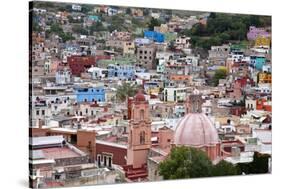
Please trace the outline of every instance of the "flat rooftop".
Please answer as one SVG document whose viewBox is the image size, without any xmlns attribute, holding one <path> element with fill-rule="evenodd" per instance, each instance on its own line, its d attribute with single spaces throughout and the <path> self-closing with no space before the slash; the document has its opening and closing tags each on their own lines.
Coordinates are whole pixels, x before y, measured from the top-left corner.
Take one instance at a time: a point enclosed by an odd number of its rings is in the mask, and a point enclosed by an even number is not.
<svg viewBox="0 0 281 189">
<path fill-rule="evenodd" d="M 121 144 L 113 142 L 110 142 L 102 140 L 96 140 L 96 143 L 99 144 L 110 146 L 117 147 L 118 148 L 127 149 L 127 143 L 125 144 Z"/>
<path fill-rule="evenodd" d="M 54 147 L 50 148 L 45 148 L 41 149 L 41 150 L 44 155 L 46 159 L 60 159 L 65 158 L 80 157 L 81 155 L 75 152 L 67 147 Z"/>
<path fill-rule="evenodd" d="M 47 145 L 62 144 L 62 143 L 64 139 L 62 135 L 57 135 L 59 136 L 51 136 L 35 137 L 30 137 L 29 140 L 29 144 L 33 146 Z"/>
</svg>

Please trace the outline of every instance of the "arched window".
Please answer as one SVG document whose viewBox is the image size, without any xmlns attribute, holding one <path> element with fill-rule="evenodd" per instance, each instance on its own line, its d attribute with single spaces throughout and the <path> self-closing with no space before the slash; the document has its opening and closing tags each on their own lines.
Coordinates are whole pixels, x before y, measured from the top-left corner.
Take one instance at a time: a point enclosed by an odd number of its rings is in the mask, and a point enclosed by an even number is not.
<svg viewBox="0 0 281 189">
<path fill-rule="evenodd" d="M 110 157 L 112 156 L 108 157 L 108 166 L 111 167 L 112 165 L 112 157 Z"/>
<path fill-rule="evenodd" d="M 145 133 L 146 132 L 142 131 L 140 133 L 140 144 L 144 144 L 145 142 Z"/>
<path fill-rule="evenodd" d="M 100 168 L 101 164 L 101 155 L 99 154 L 97 155 L 98 161 L 98 165 Z"/>
<path fill-rule="evenodd" d="M 107 166 L 107 157 L 105 156 L 103 156 L 103 160 L 104 166 Z"/>
<path fill-rule="evenodd" d="M 144 109 L 140 110 L 140 120 L 144 120 L 144 110 L 142 110 Z"/>
</svg>

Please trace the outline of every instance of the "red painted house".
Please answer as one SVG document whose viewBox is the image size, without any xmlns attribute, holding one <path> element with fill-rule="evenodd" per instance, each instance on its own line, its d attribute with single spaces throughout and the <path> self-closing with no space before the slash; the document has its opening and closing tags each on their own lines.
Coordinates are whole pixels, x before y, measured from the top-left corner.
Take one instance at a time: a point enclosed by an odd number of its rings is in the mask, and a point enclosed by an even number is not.
<svg viewBox="0 0 281 189">
<path fill-rule="evenodd" d="M 242 88 L 244 88 L 248 85 L 246 84 L 250 84 L 250 86 L 253 86 L 254 84 L 254 82 L 252 78 L 248 77 L 240 77 L 242 78 L 238 78 L 235 82 L 239 83 L 241 87 Z"/>
<path fill-rule="evenodd" d="M 245 107 L 243 106 L 234 106 L 230 108 L 230 111 L 231 115 L 240 116 L 243 114 L 245 114 L 247 112 Z"/>
<path fill-rule="evenodd" d="M 127 145 L 124 145 L 118 144 L 114 142 L 110 142 L 98 140 L 96 142 L 96 159 L 99 166 L 106 166 L 111 167 L 113 163 L 114 164 L 121 165 L 125 165 L 127 164 L 126 160 L 127 152 Z"/>
<path fill-rule="evenodd" d="M 270 112 L 272 111 L 272 108 L 271 103 L 267 103 L 269 102 L 265 99 L 258 99 L 256 105 L 256 109 L 258 110 L 262 110 Z"/>
<path fill-rule="evenodd" d="M 91 66 L 95 66 L 96 62 L 95 57 L 93 56 L 71 56 L 67 58 L 67 63 L 68 63 L 73 75 L 80 76 L 81 73 L 85 71 L 86 68 L 90 68 Z"/>
<path fill-rule="evenodd" d="M 73 75 L 80 76 L 81 73 L 92 66 L 95 66 L 98 60 L 105 59 L 110 59 L 110 56 L 81 56 L 75 55 L 67 58 L 67 62 L 71 70 Z"/>
</svg>

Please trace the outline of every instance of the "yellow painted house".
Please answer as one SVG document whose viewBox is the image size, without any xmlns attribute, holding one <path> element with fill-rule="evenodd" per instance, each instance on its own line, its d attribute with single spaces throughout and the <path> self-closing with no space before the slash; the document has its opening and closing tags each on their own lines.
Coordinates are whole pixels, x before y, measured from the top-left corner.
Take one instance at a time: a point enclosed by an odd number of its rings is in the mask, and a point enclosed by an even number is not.
<svg viewBox="0 0 281 189">
<path fill-rule="evenodd" d="M 271 79 L 271 74 L 267 73 L 259 73 L 259 83 L 271 83 L 272 77 Z"/>
<path fill-rule="evenodd" d="M 270 37 L 266 37 L 260 36 L 255 40 L 255 46 L 259 47 L 262 46 L 270 46 L 271 41 Z"/>
</svg>

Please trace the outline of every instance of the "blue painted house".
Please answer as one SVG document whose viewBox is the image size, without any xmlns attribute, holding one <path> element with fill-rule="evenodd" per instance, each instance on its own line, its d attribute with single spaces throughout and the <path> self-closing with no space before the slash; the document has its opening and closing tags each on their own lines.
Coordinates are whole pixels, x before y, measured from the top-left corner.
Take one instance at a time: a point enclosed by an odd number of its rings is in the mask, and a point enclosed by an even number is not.
<svg viewBox="0 0 281 189">
<path fill-rule="evenodd" d="M 266 63 L 266 58 L 263 56 L 251 56 L 250 58 L 251 64 L 255 69 L 256 67 L 256 69 L 261 71 L 263 68 L 263 67 Z"/>
<path fill-rule="evenodd" d="M 76 88 L 75 91 L 76 98 L 77 102 L 104 102 L 105 100 L 105 92 L 104 87 L 90 87 L 88 88 Z"/>
<path fill-rule="evenodd" d="M 120 79 L 127 79 L 131 80 L 134 79 L 135 75 L 135 70 L 134 66 L 128 65 L 119 65 L 121 66 L 117 65 L 111 64 L 107 67 L 108 71 L 108 75 L 109 79 L 111 77 L 118 77 Z"/>
<path fill-rule="evenodd" d="M 165 39 L 164 34 L 160 33 L 161 32 L 151 31 L 144 31 L 144 37 L 152 40 L 156 42 L 164 42 Z"/>
<path fill-rule="evenodd" d="M 90 15 L 89 17 L 88 15 L 88 19 L 94 22 L 99 22 L 100 20 L 99 16 L 94 15 Z"/>
</svg>

